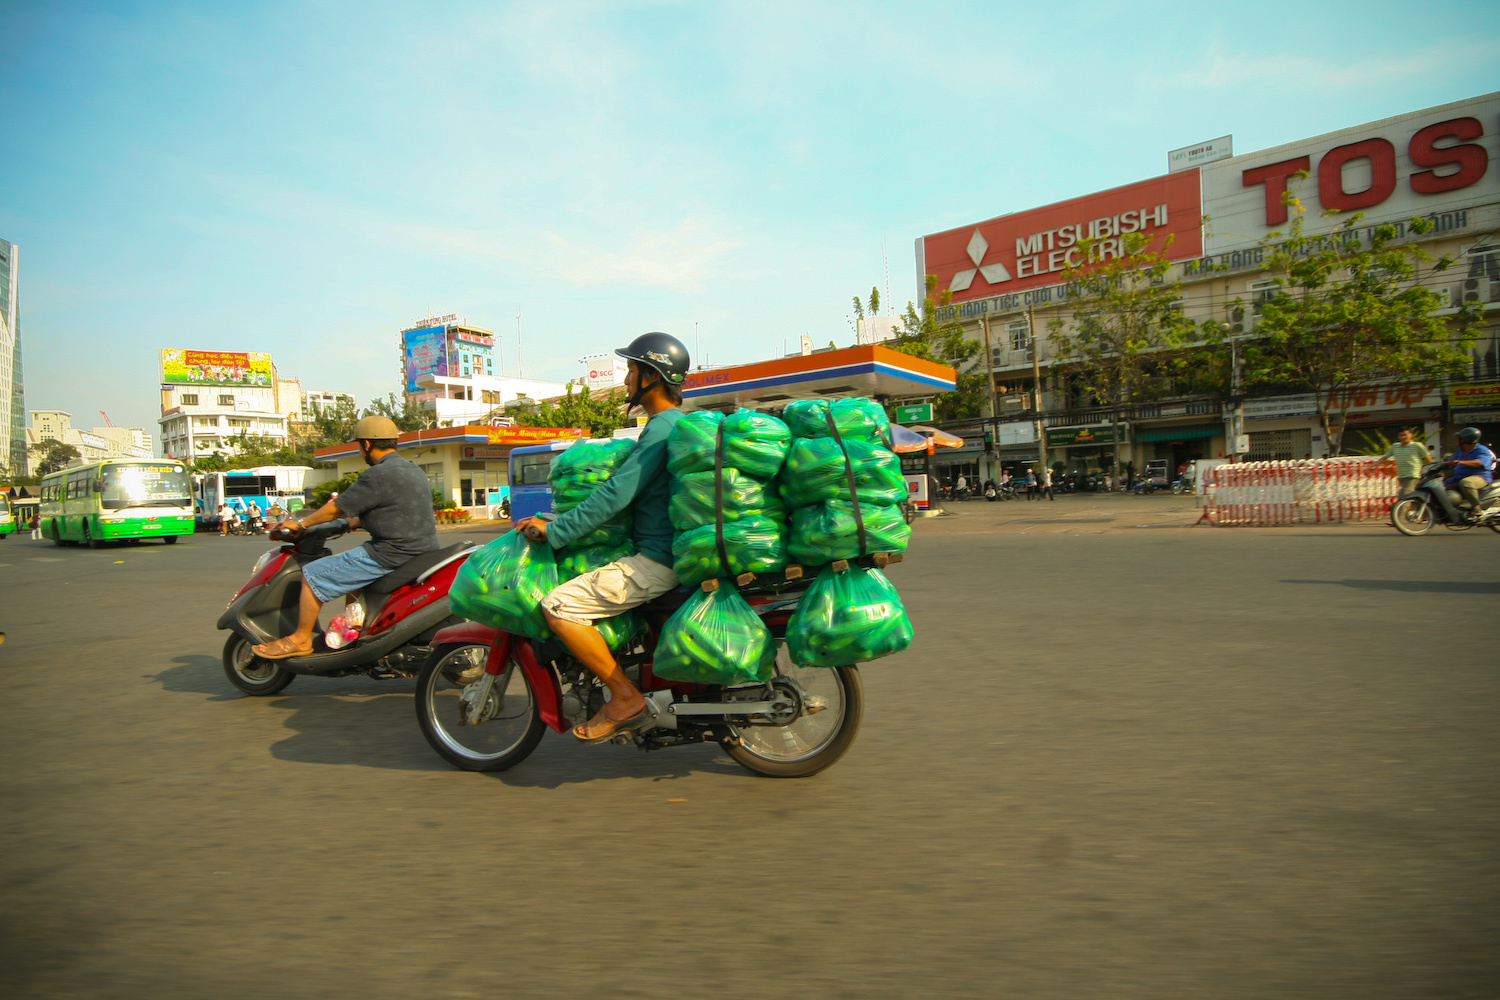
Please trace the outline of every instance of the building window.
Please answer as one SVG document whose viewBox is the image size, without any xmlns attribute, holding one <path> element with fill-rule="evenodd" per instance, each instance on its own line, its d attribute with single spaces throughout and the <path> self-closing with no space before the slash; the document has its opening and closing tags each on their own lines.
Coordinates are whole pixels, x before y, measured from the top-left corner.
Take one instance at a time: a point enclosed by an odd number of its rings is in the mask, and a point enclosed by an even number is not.
<svg viewBox="0 0 1500 1000">
<path fill-rule="evenodd" d="M 1030 326 L 1028 320 L 1013 321 L 1007 325 L 1010 342 L 1010 350 L 1015 351 L 1026 351 L 1030 345 Z"/>
<path fill-rule="evenodd" d="M 196 406 L 199 402 L 198 395 L 194 394 L 185 393 L 180 396 L 180 405 Z"/>
<path fill-rule="evenodd" d="M 225 394 L 218 396 L 218 406 L 232 406 L 236 403 L 233 395 Z"/>
<path fill-rule="evenodd" d="M 245 418 L 228 418 L 228 425 L 233 428 L 248 428 L 252 426 L 252 421 Z"/>
</svg>

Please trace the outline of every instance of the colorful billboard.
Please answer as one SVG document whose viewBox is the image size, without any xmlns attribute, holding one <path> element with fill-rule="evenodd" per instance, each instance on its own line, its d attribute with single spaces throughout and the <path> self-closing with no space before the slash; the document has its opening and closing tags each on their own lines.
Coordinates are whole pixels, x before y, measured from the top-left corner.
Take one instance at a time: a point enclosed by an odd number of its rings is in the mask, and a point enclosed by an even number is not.
<svg viewBox="0 0 1500 1000">
<path fill-rule="evenodd" d="M 402 337 L 407 391 L 414 393 L 422 390 L 416 382 L 420 376 L 430 374 L 448 376 L 446 341 L 446 326 L 434 326 L 403 332 Z"/>
<path fill-rule="evenodd" d="M 1035 209 L 1007 215 L 920 238 L 916 243 L 920 273 L 936 275 L 938 291 L 951 290 L 954 301 L 989 298 L 1066 282 L 1065 271 L 1085 263 L 1077 245 L 1084 239 L 1093 240 L 1094 253 L 1104 259 L 1119 255 L 1125 236 L 1138 232 L 1149 238 L 1151 250 L 1162 251 L 1171 236 L 1170 259 L 1192 259 L 1202 255 L 1202 214 L 1198 170 L 1188 170 Z"/>
<path fill-rule="evenodd" d="M 274 383 L 274 369 L 270 354 L 261 352 L 224 352 L 175 349 L 161 349 L 160 354 L 162 384 L 186 385 L 271 387 Z"/>
</svg>

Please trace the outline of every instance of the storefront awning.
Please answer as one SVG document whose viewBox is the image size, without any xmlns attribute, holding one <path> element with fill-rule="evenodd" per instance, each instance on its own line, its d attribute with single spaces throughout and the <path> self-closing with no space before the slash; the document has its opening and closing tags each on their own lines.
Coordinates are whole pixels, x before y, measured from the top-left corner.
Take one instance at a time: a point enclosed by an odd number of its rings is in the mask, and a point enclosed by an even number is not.
<svg viewBox="0 0 1500 1000">
<path fill-rule="evenodd" d="M 1136 442 L 1151 442 L 1202 439 L 1223 436 L 1225 432 L 1223 423 L 1213 423 L 1172 427 L 1139 429 L 1135 435 Z"/>
</svg>

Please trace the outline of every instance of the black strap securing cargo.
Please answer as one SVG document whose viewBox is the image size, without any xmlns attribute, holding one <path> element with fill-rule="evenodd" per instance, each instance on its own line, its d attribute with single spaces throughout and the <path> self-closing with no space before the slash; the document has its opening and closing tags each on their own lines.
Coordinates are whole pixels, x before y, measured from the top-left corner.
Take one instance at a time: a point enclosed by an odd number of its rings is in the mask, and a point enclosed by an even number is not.
<svg viewBox="0 0 1500 1000">
<path fill-rule="evenodd" d="M 851 459 L 837 427 L 833 412 L 832 401 L 829 401 L 826 417 L 828 426 L 835 441 L 838 445 L 845 458 L 846 474 L 853 515 L 857 531 L 858 555 L 862 557 L 867 554 L 867 538 Z"/>
<path fill-rule="evenodd" d="M 717 428 L 714 471 L 715 497 L 715 524 L 717 549 L 725 578 L 735 576 L 730 566 L 723 530 L 724 522 L 723 472 L 724 464 L 724 423 L 721 419 Z"/>
</svg>

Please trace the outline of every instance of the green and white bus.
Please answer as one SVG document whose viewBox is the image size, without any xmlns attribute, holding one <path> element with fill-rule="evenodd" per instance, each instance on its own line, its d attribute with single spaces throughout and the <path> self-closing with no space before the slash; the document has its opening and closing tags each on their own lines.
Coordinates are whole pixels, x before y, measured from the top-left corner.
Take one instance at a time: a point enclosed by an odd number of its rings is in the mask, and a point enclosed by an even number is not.
<svg viewBox="0 0 1500 1000">
<path fill-rule="evenodd" d="M 15 531 L 17 526 L 12 509 L 9 492 L 0 492 L 0 540 Z"/>
<path fill-rule="evenodd" d="M 192 534 L 195 525 L 192 484 L 184 464 L 170 460 L 120 459 L 75 466 L 42 477 L 39 522 L 42 533 L 56 545 L 82 542 L 95 549 L 114 539 L 162 538 L 168 545 L 176 542 L 179 536 Z"/>
</svg>

